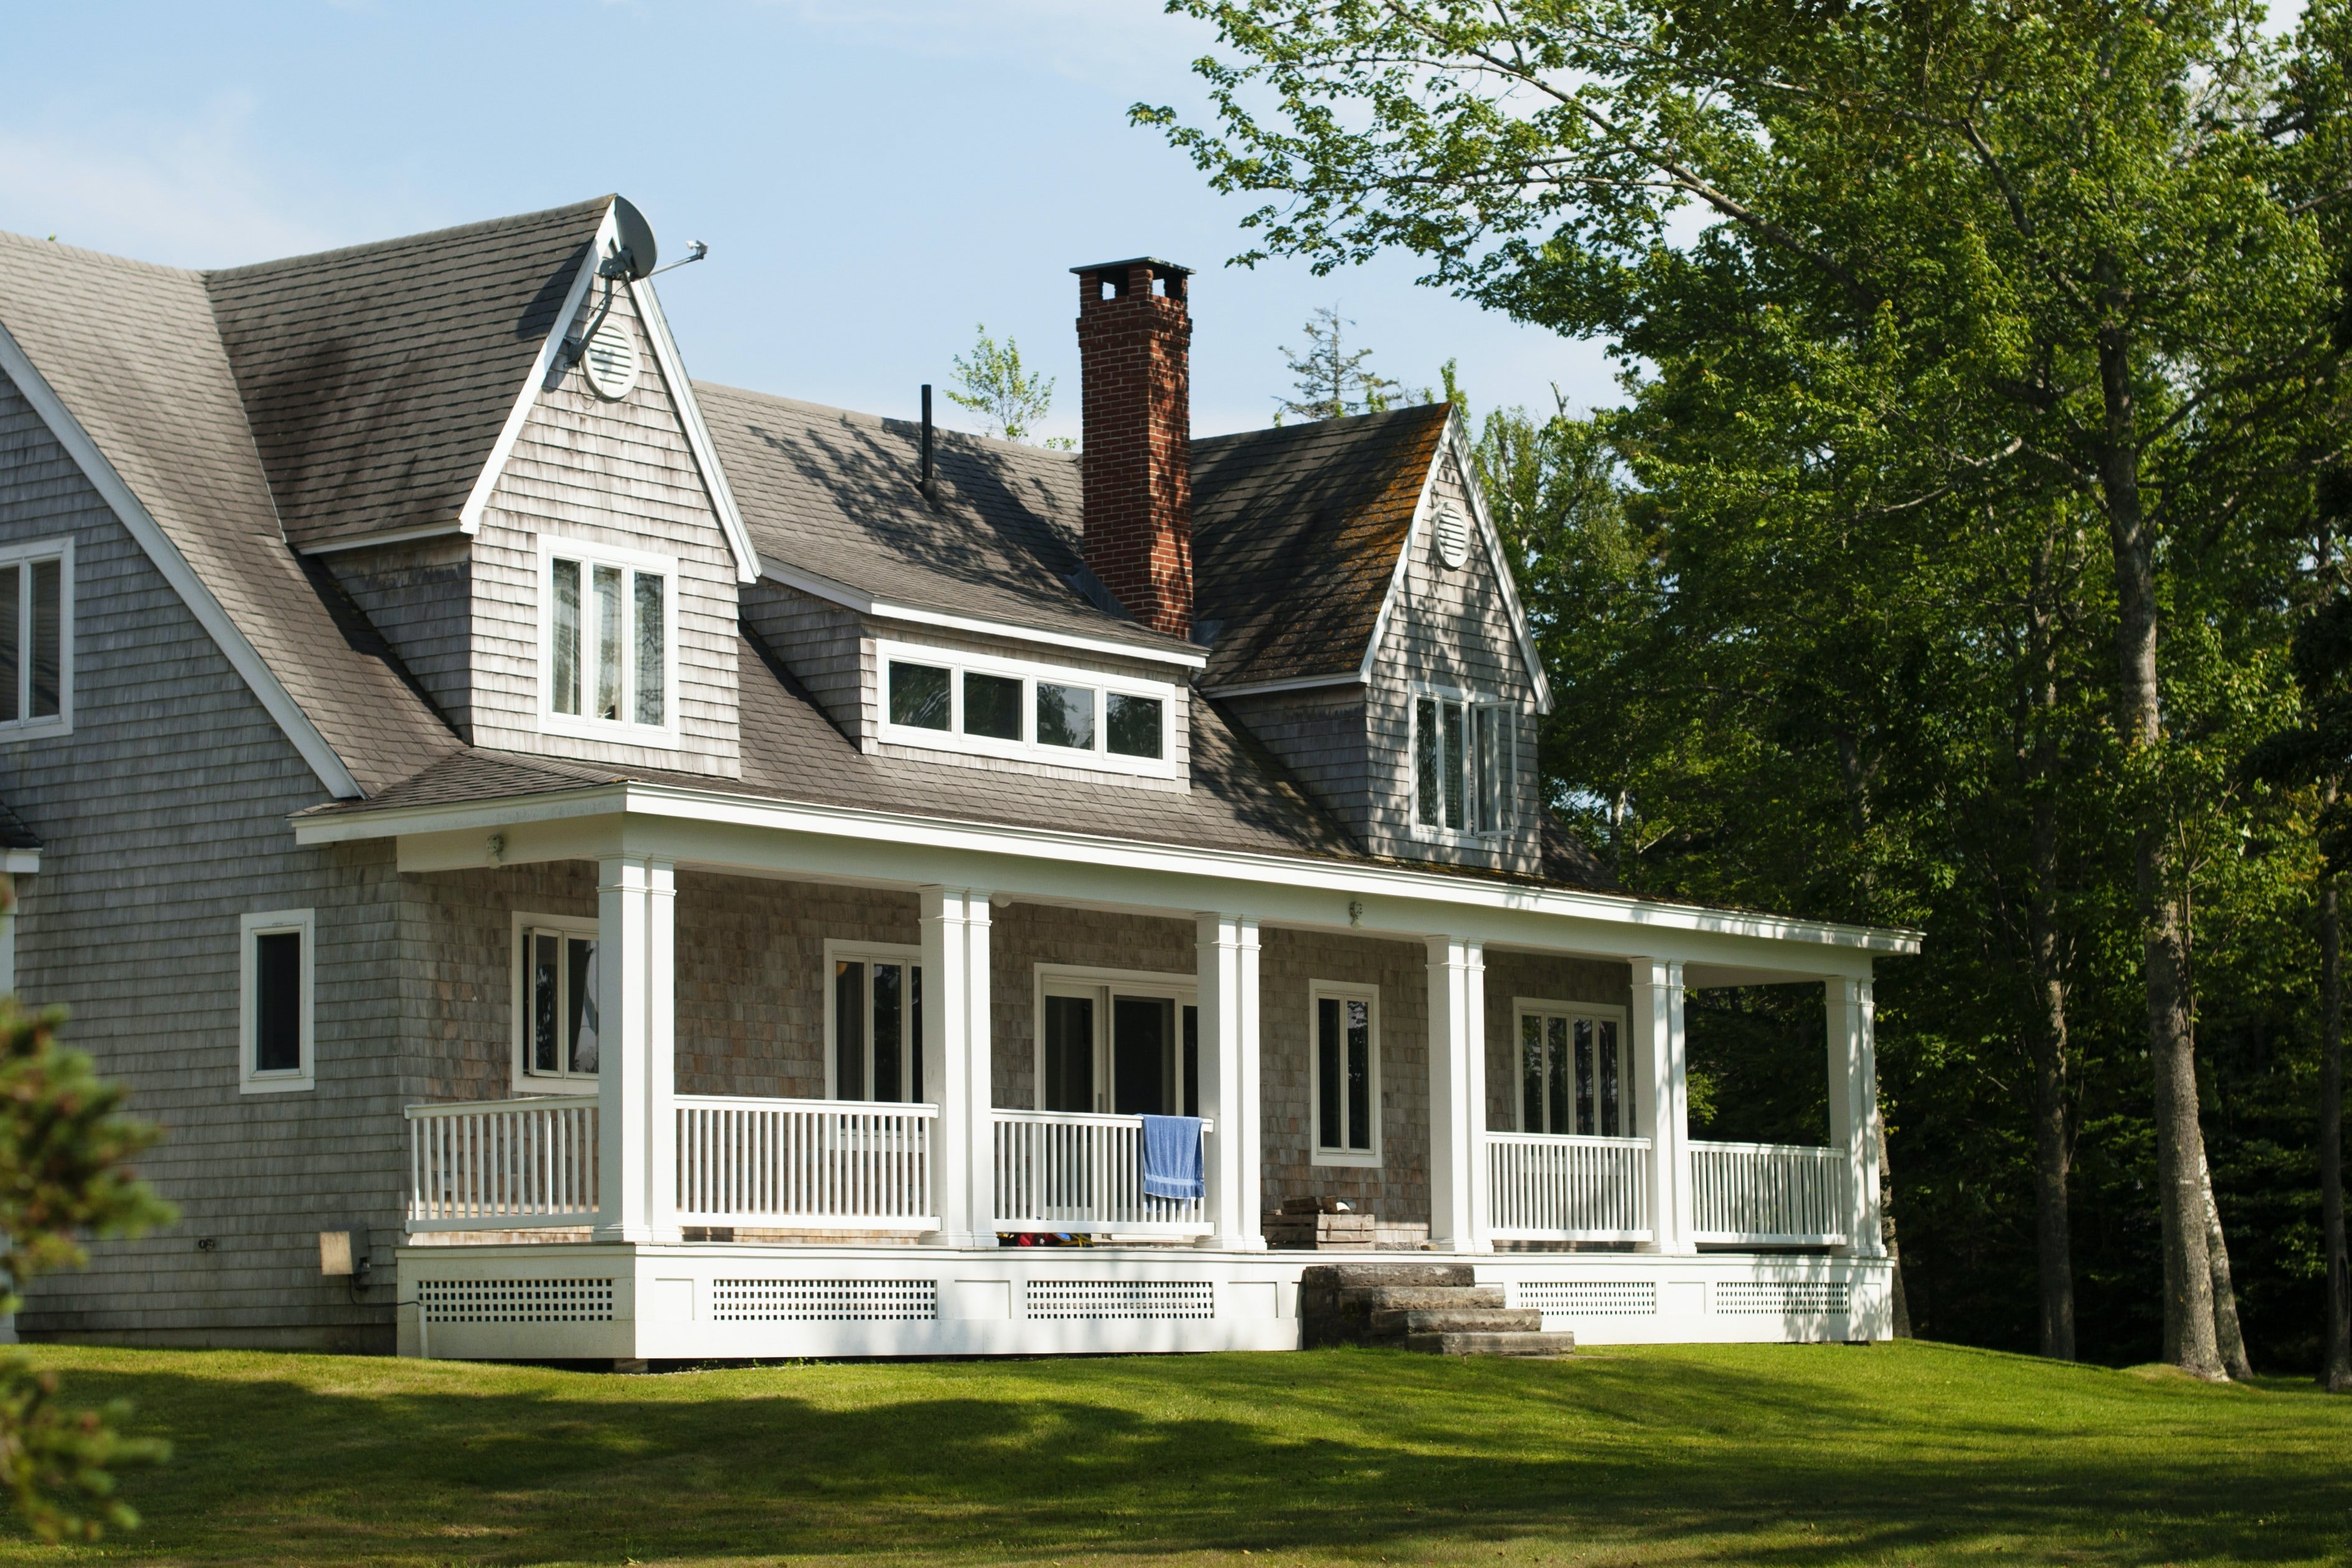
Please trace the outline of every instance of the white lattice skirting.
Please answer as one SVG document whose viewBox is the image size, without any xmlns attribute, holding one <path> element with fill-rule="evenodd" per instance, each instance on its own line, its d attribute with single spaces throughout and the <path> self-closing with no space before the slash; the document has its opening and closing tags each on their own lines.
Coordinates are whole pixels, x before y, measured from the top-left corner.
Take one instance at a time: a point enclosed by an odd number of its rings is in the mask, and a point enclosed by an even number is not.
<svg viewBox="0 0 2352 1568">
<path fill-rule="evenodd" d="M 928 1322 L 938 1318 L 938 1284 L 930 1280 L 876 1279 L 784 1280 L 718 1279 L 711 1285 L 711 1320 L 723 1322 Z"/>
<path fill-rule="evenodd" d="M 1538 1310 L 1549 1316 L 1593 1317 L 1655 1316 L 1659 1306 L 1656 1282 L 1654 1281 L 1527 1281 L 1518 1286 L 1517 1305 Z"/>
<path fill-rule="evenodd" d="M 501 1324 L 609 1322 L 614 1319 L 614 1279 L 607 1278 L 533 1280 L 430 1280 L 419 1281 L 416 1297 L 433 1324 Z"/>
<path fill-rule="evenodd" d="M 1806 1316 L 1846 1313 L 1851 1304 L 1851 1286 L 1844 1281 L 1733 1281 L 1717 1283 L 1715 1291 L 1715 1311 L 1721 1314 Z"/>
<path fill-rule="evenodd" d="M 1213 1286 L 1206 1281 L 1034 1281 L 1025 1285 L 1024 1312 L 1031 1320 L 1180 1320 L 1210 1319 L 1215 1316 Z"/>
</svg>

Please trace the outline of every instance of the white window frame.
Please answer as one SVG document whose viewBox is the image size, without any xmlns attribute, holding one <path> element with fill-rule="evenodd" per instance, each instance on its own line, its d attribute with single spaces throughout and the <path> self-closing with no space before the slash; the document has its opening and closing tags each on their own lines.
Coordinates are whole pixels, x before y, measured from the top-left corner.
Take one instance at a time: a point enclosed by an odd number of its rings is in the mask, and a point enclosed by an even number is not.
<svg viewBox="0 0 2352 1568">
<path fill-rule="evenodd" d="M 316 915 L 311 908 L 247 913 L 239 917 L 239 1089 L 242 1093 L 307 1092 L 316 1088 L 315 1025 Z M 263 1071 L 257 1068 L 257 936 L 288 933 L 299 934 L 301 939 L 299 1062 L 297 1069 Z"/>
<path fill-rule="evenodd" d="M 1182 1079 L 1182 1009 L 1198 1007 L 1198 974 L 1181 972 L 1135 971 L 1090 967 L 1039 963 L 1034 970 L 1032 1107 L 1043 1112 L 1046 1063 L 1046 999 L 1048 996 L 1090 997 L 1095 1000 L 1092 1044 L 1097 1113 L 1109 1113 L 1113 1089 L 1111 1079 L 1111 1002 L 1113 996 L 1171 1000 L 1175 1007 L 1176 1090 L 1181 1100 Z"/>
<path fill-rule="evenodd" d="M 52 559 L 59 562 L 59 627 L 58 712 L 55 715 L 0 721 L 0 739 L 26 739 L 70 735 L 73 726 L 75 623 L 75 556 L 73 537 L 68 536 L 0 547 L 0 568 L 18 565 L 19 626 L 17 711 L 21 716 L 29 713 L 31 685 L 30 632 L 31 621 L 31 565 Z"/>
<path fill-rule="evenodd" d="M 909 1037 L 905 1043 L 908 1060 L 902 1065 L 902 1082 L 912 1088 L 915 1061 L 924 1048 L 919 1031 L 915 1030 L 911 976 L 922 964 L 921 946 L 826 938 L 823 945 L 823 1029 L 822 1050 L 824 1075 L 824 1098 L 830 1101 L 839 1099 L 837 1048 L 837 1008 L 836 965 L 842 962 L 861 962 L 869 966 L 864 1003 L 869 1014 L 866 1034 L 869 1088 L 872 1050 L 871 1012 L 872 982 L 870 966 L 876 962 L 901 964 L 909 971 L 906 1022 Z M 925 1082 L 930 1097 L 918 1103 L 939 1105 L 938 1084 Z M 869 1097 L 856 1103 L 874 1103 Z"/>
<path fill-rule="evenodd" d="M 1540 1130 L 1527 1127 L 1521 1052 L 1525 1018 L 1565 1016 L 1572 1028 L 1574 1020 L 1581 1019 L 1615 1023 L 1618 1032 L 1621 1105 L 1624 1121 L 1636 1128 L 1643 1125 L 1644 1103 L 1635 1082 L 1633 1051 L 1627 1009 L 1614 1005 L 1551 998 L 1514 997 L 1512 1013 L 1510 1083 L 1515 1130 L 1524 1133 Z M 1622 1131 L 1612 1136 L 1638 1137 L 1643 1134 Z M 1573 1115 L 1573 1090 L 1571 1085 L 1570 1104 Z"/>
<path fill-rule="evenodd" d="M 551 1095 L 593 1096 L 600 1092 L 600 1077 L 563 1071 L 554 1074 L 540 1073 L 530 1066 L 533 1020 L 530 992 L 530 956 L 526 944 L 527 933 L 533 930 L 555 932 L 568 937 L 601 938 L 600 921 L 594 916 L 567 915 L 517 911 L 510 919 L 512 1053 L 510 1071 L 514 1092 L 519 1095 Z M 599 1035 L 599 1059 L 601 1066 L 605 1040 Z"/>
<path fill-rule="evenodd" d="M 676 558 L 541 532 L 538 537 L 536 592 L 539 603 L 539 671 L 537 709 L 540 732 L 571 737 L 674 749 L 680 744 L 678 694 L 680 566 Z M 557 559 L 579 560 L 583 568 L 583 626 L 587 628 L 593 569 L 602 566 L 659 576 L 664 584 L 663 725 L 656 726 L 557 712 L 554 706 L 554 600 L 551 566 Z M 622 679 L 625 707 L 634 710 L 635 671 L 633 593 L 625 594 Z M 591 675 L 586 637 L 583 633 L 581 674 L 584 709 Z"/>
<path fill-rule="evenodd" d="M 1383 1045 L 1380 989 L 1377 984 L 1314 979 L 1309 982 L 1306 1019 L 1308 1094 L 1307 1116 L 1311 1166 L 1376 1168 L 1382 1165 L 1384 1110 L 1381 1063 Z M 1369 1150 L 1327 1148 L 1321 1144 L 1319 1007 L 1325 998 L 1367 1001 L 1370 1035 L 1370 1141 Z"/>
<path fill-rule="evenodd" d="M 876 641 L 877 737 L 882 744 L 1003 758 L 1035 764 L 1171 779 L 1182 777 L 1175 754 L 1177 706 L 1184 691 L 1175 684 L 929 645 L 879 639 Z M 950 698 L 950 728 L 944 731 L 896 724 L 890 718 L 890 665 L 895 661 L 948 669 Z M 1094 747 L 1089 750 L 1040 744 L 1034 738 L 1035 687 L 1040 683 L 1092 688 L 1096 691 Z M 1013 741 L 963 733 L 963 677 L 968 672 L 1021 680 L 1021 736 Z M 1108 695 L 1115 694 L 1158 700 L 1161 716 L 1160 757 L 1154 758 L 1129 757 L 1108 750 Z"/>
<path fill-rule="evenodd" d="M 1491 848 L 1513 831 L 1517 820 L 1519 737 L 1522 717 L 1518 706 L 1509 699 L 1461 687 L 1417 682 L 1409 687 L 1406 760 L 1409 832 L 1416 840 L 1468 847 Z M 1475 813 L 1476 796 L 1475 769 L 1476 722 L 1481 709 L 1497 714 L 1502 755 L 1496 780 L 1496 821 L 1484 826 L 1455 828 L 1444 823 L 1444 800 L 1437 802 L 1437 823 L 1423 821 L 1420 760 L 1422 702 L 1425 699 L 1463 707 L 1465 734 L 1472 737 L 1460 757 L 1446 760 L 1441 748 L 1440 769 L 1450 768 L 1460 775 L 1466 810 Z"/>
</svg>

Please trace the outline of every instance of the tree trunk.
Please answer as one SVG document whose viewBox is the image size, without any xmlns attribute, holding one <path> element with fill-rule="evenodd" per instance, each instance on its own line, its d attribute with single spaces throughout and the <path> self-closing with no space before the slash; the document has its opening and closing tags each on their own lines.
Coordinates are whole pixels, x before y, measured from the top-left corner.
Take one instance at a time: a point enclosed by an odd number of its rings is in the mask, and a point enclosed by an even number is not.
<svg viewBox="0 0 2352 1568">
<path fill-rule="evenodd" d="M 1897 1237 L 1894 1187 L 1884 1115 L 1877 1119 L 1881 1227 L 1884 1249 L 1889 1261 L 1892 1280 L 1892 1338 L 1907 1340 L 1914 1337 Z"/>
<path fill-rule="evenodd" d="M 2321 923 L 2324 1057 L 2320 1113 L 2320 1155 L 2327 1315 L 2322 1382 L 2330 1392 L 2352 1393 L 2352 1260 L 2347 1260 L 2342 1163 L 2343 1054 L 2343 988 L 2340 916 L 2337 885 L 2331 874 L 2322 880 Z"/>
<path fill-rule="evenodd" d="M 2152 774 L 2162 736 L 2157 661 L 2158 612 L 2153 552 L 2137 485 L 2137 447 L 2129 333 L 2111 327 L 2098 334 L 2104 422 L 2098 458 L 2118 597 L 2116 636 L 2119 727 L 2137 767 L 2133 802 L 2136 911 L 2142 928 L 2143 964 L 2157 1140 L 2159 1216 L 2163 1245 L 2163 1358 L 2200 1378 L 2221 1378 L 2199 1161 L 2199 1121 L 2182 940 L 2160 799 Z"/>
<path fill-rule="evenodd" d="M 2237 1308 L 2225 1238 L 2212 1188 L 2209 1162 L 2205 1158 L 2200 1138 L 2199 1166 L 2205 1214 L 2209 1265 L 2214 1307 L 2215 1341 L 2223 1369 L 2231 1379 L 2250 1381 L 2253 1375 L 2244 1345 Z"/>
<path fill-rule="evenodd" d="M 2039 1347 L 2042 1355 L 2072 1362 L 2076 1355 L 2068 1185 L 2072 1154 L 2068 1098 L 2068 1038 L 2065 985 L 2056 909 L 2059 867 L 2057 686 L 2048 600 L 2055 540 L 2046 532 L 2034 561 L 2030 652 L 2033 665 L 2033 733 L 2024 748 L 2031 771 L 2026 792 L 2032 803 L 2031 875 L 2027 894 L 2035 1065 L 2034 1122 Z"/>
</svg>

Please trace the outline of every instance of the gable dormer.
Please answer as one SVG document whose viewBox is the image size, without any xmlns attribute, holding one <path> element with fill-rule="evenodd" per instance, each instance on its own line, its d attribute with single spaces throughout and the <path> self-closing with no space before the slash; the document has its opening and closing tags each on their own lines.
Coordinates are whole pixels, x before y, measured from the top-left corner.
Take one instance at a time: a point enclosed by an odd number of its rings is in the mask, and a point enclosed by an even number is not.
<svg viewBox="0 0 2352 1568">
<path fill-rule="evenodd" d="M 1200 617 L 1215 636 L 1202 690 L 1221 701 L 1373 855 L 1529 873 L 1541 864 L 1541 800 L 1535 746 L 1549 695 L 1470 462 L 1465 431 L 1447 405 L 1433 405 L 1195 442 L 1193 486 Z"/>
<path fill-rule="evenodd" d="M 752 557 L 650 284 L 651 231 L 625 200 L 611 197 L 573 207 L 216 275 L 209 281 L 289 542 L 330 573 L 394 649 L 412 678 L 461 737 L 482 747 L 728 777 L 739 771 L 736 634 L 738 583 L 752 574 Z"/>
</svg>

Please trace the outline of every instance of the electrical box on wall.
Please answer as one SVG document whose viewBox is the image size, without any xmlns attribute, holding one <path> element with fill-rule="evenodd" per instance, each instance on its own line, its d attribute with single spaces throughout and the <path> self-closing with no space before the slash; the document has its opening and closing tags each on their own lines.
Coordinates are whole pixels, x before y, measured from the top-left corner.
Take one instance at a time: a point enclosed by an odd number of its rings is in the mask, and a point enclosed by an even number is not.
<svg viewBox="0 0 2352 1568">
<path fill-rule="evenodd" d="M 321 1275 L 331 1277 L 343 1277 L 363 1281 L 368 1269 L 366 1231 L 356 1228 L 320 1231 L 319 1235 Z"/>
</svg>

